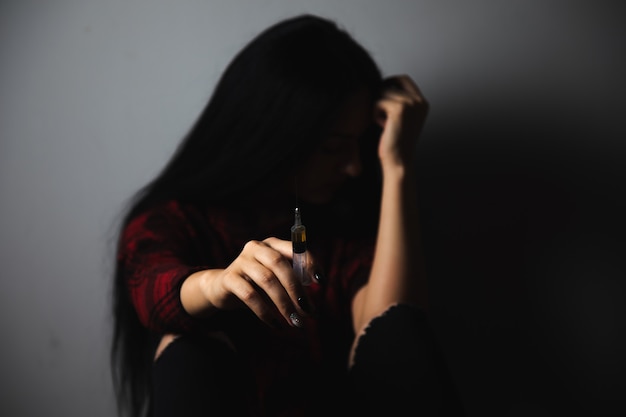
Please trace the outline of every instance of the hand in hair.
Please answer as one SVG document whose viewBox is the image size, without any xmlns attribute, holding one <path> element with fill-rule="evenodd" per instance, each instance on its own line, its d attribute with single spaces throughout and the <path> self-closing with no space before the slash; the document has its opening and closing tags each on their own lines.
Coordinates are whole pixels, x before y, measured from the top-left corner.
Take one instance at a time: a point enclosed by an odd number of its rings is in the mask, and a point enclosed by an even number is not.
<svg viewBox="0 0 626 417">
<path fill-rule="evenodd" d="M 414 155 L 414 149 L 428 113 L 428 103 L 417 86 L 408 75 L 398 75 L 385 80 L 382 94 L 380 100 L 376 103 L 375 114 L 375 120 L 383 129 L 378 150 L 379 157 L 384 169 L 392 167 L 405 166 L 410 162 Z"/>
<path fill-rule="evenodd" d="M 181 299 L 184 307 L 190 314 L 198 316 L 209 314 L 216 309 L 229 310 L 243 307 L 248 308 L 263 321 L 273 327 L 281 326 L 280 315 L 291 325 L 298 327 L 302 324 L 301 315 L 311 313 L 305 310 L 307 306 L 311 305 L 300 281 L 295 275 L 290 261 L 292 257 L 292 242 L 271 237 L 261 241 L 252 240 L 246 243 L 242 251 L 232 263 L 224 269 L 214 269 L 197 272 L 188 278 L 181 289 Z M 309 267 L 313 263 L 309 261 Z"/>
</svg>

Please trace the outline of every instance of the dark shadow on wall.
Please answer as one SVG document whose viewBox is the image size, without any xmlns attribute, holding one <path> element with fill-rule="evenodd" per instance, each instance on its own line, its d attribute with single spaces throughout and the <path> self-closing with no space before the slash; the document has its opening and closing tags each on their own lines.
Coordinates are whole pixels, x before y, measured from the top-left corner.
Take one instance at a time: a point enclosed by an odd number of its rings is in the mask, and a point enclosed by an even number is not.
<svg viewBox="0 0 626 417">
<path fill-rule="evenodd" d="M 626 166 L 623 152 L 618 150 L 614 138 L 624 133 L 603 130 L 597 125 L 566 122 L 565 117 L 542 117 L 540 108 L 533 117 L 506 103 L 477 115 L 446 114 L 445 118 L 434 115 L 423 136 L 418 155 L 420 204 L 434 323 L 470 416 L 593 416 L 626 414 L 626 232 Z"/>
</svg>

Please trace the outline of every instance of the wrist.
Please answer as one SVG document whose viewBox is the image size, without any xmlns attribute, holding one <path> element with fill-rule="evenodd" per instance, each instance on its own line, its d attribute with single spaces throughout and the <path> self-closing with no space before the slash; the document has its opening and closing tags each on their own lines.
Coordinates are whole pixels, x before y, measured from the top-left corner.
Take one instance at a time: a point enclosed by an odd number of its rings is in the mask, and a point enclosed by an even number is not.
<svg viewBox="0 0 626 417">
<path fill-rule="evenodd" d="M 186 311 L 191 315 L 197 317 L 205 317 L 211 314 L 216 308 L 211 301 L 211 287 L 214 281 L 215 274 L 222 270 L 202 270 L 192 274 L 184 281 L 180 291 L 181 302 Z"/>
<path fill-rule="evenodd" d="M 385 181 L 389 180 L 394 181 L 403 181 L 410 180 L 414 175 L 414 169 L 413 164 L 399 159 L 391 160 L 381 161 L 382 174 Z"/>
</svg>

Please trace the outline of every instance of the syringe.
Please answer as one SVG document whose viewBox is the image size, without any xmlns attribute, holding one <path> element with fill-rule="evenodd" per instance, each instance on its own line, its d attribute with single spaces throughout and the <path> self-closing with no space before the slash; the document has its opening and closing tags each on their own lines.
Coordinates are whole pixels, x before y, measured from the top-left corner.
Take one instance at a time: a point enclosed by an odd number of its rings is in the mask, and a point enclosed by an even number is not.
<svg viewBox="0 0 626 417">
<path fill-rule="evenodd" d="M 311 284 L 311 279 L 306 270 L 306 264 L 307 260 L 306 251 L 306 227 L 302 224 L 300 211 L 297 206 L 295 209 L 295 219 L 294 224 L 291 228 L 291 234 L 293 257 L 293 269 L 296 275 L 301 281 L 302 284 L 306 286 Z"/>
</svg>

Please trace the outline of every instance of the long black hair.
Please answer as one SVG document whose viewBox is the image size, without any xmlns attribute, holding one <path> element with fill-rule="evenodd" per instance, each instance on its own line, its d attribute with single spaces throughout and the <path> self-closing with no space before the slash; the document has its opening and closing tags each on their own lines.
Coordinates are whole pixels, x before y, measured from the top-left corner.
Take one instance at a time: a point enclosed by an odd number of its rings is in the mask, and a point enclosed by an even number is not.
<svg viewBox="0 0 626 417">
<path fill-rule="evenodd" d="M 285 177 L 295 169 L 292 161 L 314 149 L 337 117 L 342 106 L 349 96 L 364 88 L 370 91 L 373 100 L 378 93 L 382 82 L 380 70 L 368 52 L 333 21 L 313 15 L 300 15 L 279 22 L 260 33 L 235 56 L 222 75 L 207 105 L 168 163 L 156 178 L 140 190 L 132 199 L 121 220 L 121 230 L 137 214 L 159 201 L 173 199 L 194 202 L 240 203 L 263 185 L 284 182 Z M 150 392 L 150 368 L 153 354 L 150 334 L 140 323 L 131 302 L 119 265 L 115 269 L 113 292 L 113 335 L 111 349 L 111 362 L 119 413 L 137 416 L 149 414 Z M 364 171 L 375 170 L 375 153 L 369 149 L 369 158 L 363 159 Z"/>
</svg>

